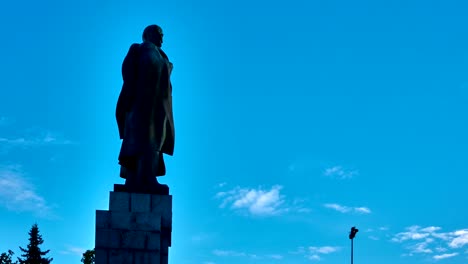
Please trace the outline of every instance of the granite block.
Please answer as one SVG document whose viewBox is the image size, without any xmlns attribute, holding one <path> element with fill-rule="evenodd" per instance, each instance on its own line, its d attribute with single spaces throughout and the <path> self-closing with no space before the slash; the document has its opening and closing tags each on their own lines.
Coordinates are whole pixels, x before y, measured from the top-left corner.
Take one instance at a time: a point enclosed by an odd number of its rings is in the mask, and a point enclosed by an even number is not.
<svg viewBox="0 0 468 264">
<path fill-rule="evenodd" d="M 161 251 L 161 234 L 156 232 L 148 232 L 147 235 L 147 241 L 146 248 L 147 250 L 156 251 Z"/>
<path fill-rule="evenodd" d="M 161 249 L 161 253 L 164 254 L 168 255 L 168 250 L 170 245 L 169 240 L 170 239 L 166 239 L 162 238 L 160 242 L 161 243 L 160 247 Z"/>
<path fill-rule="evenodd" d="M 111 212 L 110 217 L 110 221 L 109 227 L 115 229 L 127 230 L 142 231 L 161 231 L 161 215 L 157 213 L 148 212 L 144 213 L 130 212 Z"/>
<path fill-rule="evenodd" d="M 121 231 L 121 242 L 120 244 L 121 248 L 128 249 L 140 249 L 142 250 L 146 248 L 148 237 L 146 232 L 140 231 Z"/>
<path fill-rule="evenodd" d="M 172 227 L 172 196 L 170 195 L 152 195 L 151 211 L 154 213 L 160 213 L 161 215 L 161 224 L 162 228 L 167 228 L 171 229 Z"/>
<path fill-rule="evenodd" d="M 129 212 L 130 210 L 130 193 L 122 192 L 110 192 L 110 194 L 109 211 L 118 212 Z"/>
<path fill-rule="evenodd" d="M 119 248 L 120 246 L 121 235 L 119 230 L 107 229 L 96 229 L 95 247 L 103 249 L 108 248 Z"/>
<path fill-rule="evenodd" d="M 159 264 L 160 262 L 160 257 L 159 253 L 155 252 L 135 252 L 134 257 L 134 264 Z"/>
<path fill-rule="evenodd" d="M 160 264 L 168 264 L 168 255 L 161 254 L 160 259 Z"/>
<path fill-rule="evenodd" d="M 110 212 L 108 211 L 100 210 L 96 210 L 96 228 L 109 228 L 110 226 Z"/>
<path fill-rule="evenodd" d="M 105 249 L 95 249 L 95 264 L 109 264 L 108 259 L 108 251 Z"/>
<path fill-rule="evenodd" d="M 151 196 L 152 195 L 148 194 L 131 193 L 131 212 L 151 212 Z"/>
<path fill-rule="evenodd" d="M 112 211 L 110 215 L 110 227 L 114 229 L 131 230 L 133 229 L 133 224 L 135 221 L 134 217 L 136 216 L 130 212 L 114 212 Z"/>
<path fill-rule="evenodd" d="M 135 218 L 134 226 L 133 230 L 150 231 L 160 232 L 161 230 L 161 217 L 159 213 L 156 213 L 150 212 L 148 213 L 132 213 L 135 215 L 134 220 Z"/>
<path fill-rule="evenodd" d="M 116 250 L 110 250 L 109 253 L 109 264 L 129 264 L 133 263 L 133 254 L 131 251 L 119 249 L 114 249 Z"/>
</svg>

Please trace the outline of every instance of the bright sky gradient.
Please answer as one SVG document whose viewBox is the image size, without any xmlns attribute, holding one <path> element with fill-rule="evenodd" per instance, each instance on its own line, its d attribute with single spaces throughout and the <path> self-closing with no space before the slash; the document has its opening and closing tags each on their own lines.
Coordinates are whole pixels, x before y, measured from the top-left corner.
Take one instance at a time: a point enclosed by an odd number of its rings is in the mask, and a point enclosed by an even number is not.
<svg viewBox="0 0 468 264">
<path fill-rule="evenodd" d="M 55 264 L 80 263 L 81 253 L 94 247 L 95 209 L 108 209 L 109 192 L 115 183 L 121 183 L 117 161 L 120 144 L 114 113 L 121 86 L 121 63 L 130 45 L 141 40 L 141 33 L 146 25 L 157 23 L 165 30 L 163 48 L 174 64 L 172 80 L 176 134 L 175 156 L 166 158 L 168 173 L 161 181 L 170 185 L 173 201 L 173 245 L 170 251 L 170 264 L 305 263 L 349 263 L 350 242 L 347 236 L 351 226 L 356 225 L 360 230 L 355 240 L 355 263 L 405 264 L 424 263 L 466 264 L 468 260 L 468 139 L 468 4 L 464 1 L 357 0 L 353 1 L 320 0 L 258 1 L 237 0 L 103 1 L 90 0 L 3 1 L 0 5 L 0 81 L 0 253 L 10 249 L 19 255 L 18 246 L 26 246 L 30 228 L 36 221 Z"/>
</svg>

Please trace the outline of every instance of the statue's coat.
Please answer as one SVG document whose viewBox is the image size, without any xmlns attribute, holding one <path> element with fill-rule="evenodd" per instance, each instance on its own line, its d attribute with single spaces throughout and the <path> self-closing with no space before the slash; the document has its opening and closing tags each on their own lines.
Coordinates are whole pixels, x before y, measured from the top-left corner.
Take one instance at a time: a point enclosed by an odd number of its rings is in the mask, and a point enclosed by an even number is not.
<svg viewBox="0 0 468 264">
<path fill-rule="evenodd" d="M 123 62 L 122 66 L 123 86 L 117 103 L 116 116 L 120 137 L 123 141 L 119 157 L 119 163 L 128 169 L 136 169 L 137 159 L 149 151 L 163 153 L 173 156 L 175 140 L 175 132 L 172 108 L 172 88 L 170 80 L 172 65 L 163 51 L 150 42 L 144 42 L 140 44 L 132 44 Z M 153 158 L 159 159 L 159 166 L 155 176 L 165 175 L 165 168 L 161 154 Z"/>
</svg>

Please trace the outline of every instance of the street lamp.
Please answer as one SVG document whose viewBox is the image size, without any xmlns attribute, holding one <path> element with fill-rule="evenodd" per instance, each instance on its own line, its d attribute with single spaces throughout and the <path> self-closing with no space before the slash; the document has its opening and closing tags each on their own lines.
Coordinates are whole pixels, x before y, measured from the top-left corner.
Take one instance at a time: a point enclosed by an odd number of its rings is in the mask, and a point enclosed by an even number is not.
<svg viewBox="0 0 468 264">
<path fill-rule="evenodd" d="M 349 234 L 349 238 L 351 241 L 351 264 L 353 264 L 353 241 L 356 235 L 356 233 L 360 230 L 356 229 L 358 228 L 352 227 L 350 232 Z"/>
</svg>

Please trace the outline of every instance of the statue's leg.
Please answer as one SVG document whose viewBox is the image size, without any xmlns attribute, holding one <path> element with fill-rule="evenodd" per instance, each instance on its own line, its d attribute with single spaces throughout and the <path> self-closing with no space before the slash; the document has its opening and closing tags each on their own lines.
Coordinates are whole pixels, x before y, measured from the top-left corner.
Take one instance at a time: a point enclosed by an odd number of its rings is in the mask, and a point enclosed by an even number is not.
<svg viewBox="0 0 468 264">
<path fill-rule="evenodd" d="M 156 173 L 158 170 L 160 165 L 159 159 L 160 153 L 151 149 L 147 149 L 149 150 L 140 158 L 138 165 L 138 177 L 142 182 L 142 191 L 147 192 L 158 194 L 169 194 L 168 186 L 166 185 L 159 184 L 156 178 Z"/>
<path fill-rule="evenodd" d="M 136 170 L 132 170 L 127 168 L 123 166 L 121 166 L 121 173 L 120 171 L 121 177 L 126 179 L 125 182 L 126 190 L 131 192 L 138 191 L 138 186 L 141 185 L 141 179 L 139 178 Z"/>
</svg>

